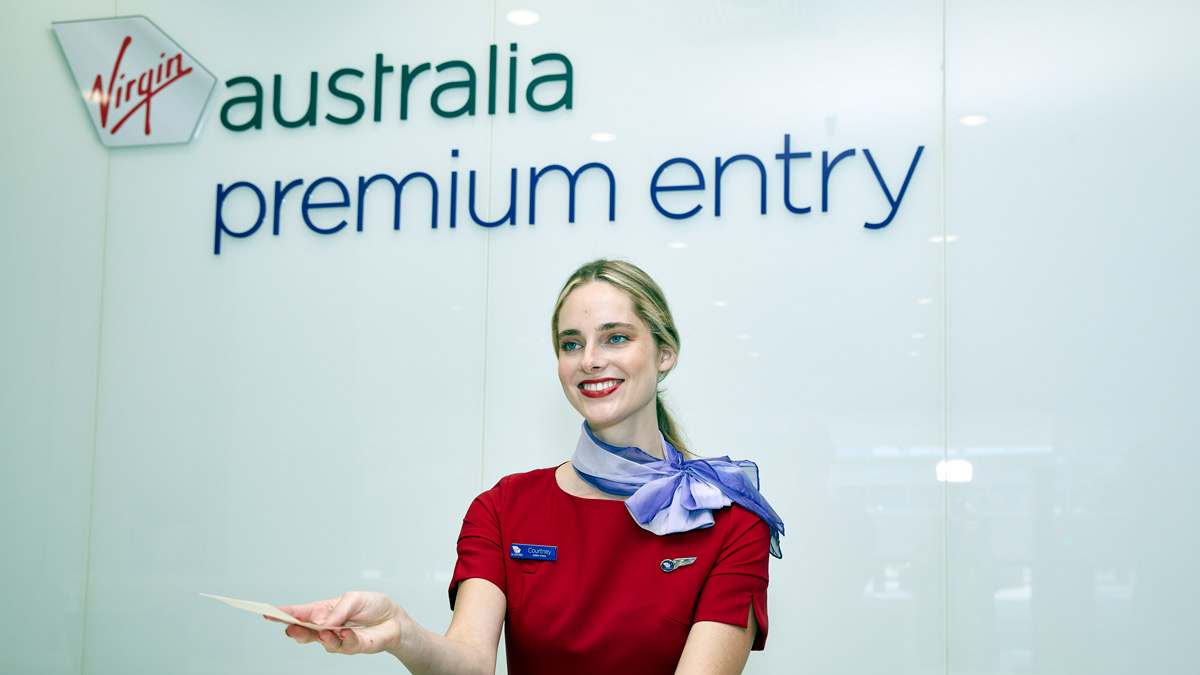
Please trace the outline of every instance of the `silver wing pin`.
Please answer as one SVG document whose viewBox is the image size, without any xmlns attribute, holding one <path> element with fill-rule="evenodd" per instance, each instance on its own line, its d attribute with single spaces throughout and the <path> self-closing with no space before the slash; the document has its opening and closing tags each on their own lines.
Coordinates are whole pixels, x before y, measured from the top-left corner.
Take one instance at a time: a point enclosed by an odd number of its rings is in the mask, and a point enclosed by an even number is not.
<svg viewBox="0 0 1200 675">
<path fill-rule="evenodd" d="M 660 564 L 660 569 L 665 572 L 669 572 L 673 571 L 679 567 L 692 564 L 698 559 L 695 557 L 682 557 L 684 558 L 664 559 Z"/>
</svg>

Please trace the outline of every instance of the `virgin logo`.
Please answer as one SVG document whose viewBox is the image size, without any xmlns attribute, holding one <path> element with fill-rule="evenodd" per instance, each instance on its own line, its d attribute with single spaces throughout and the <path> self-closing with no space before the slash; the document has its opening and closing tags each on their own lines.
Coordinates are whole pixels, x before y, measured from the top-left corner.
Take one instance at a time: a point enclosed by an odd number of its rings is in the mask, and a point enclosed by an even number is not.
<svg viewBox="0 0 1200 675">
<path fill-rule="evenodd" d="M 137 16 L 85 21 L 56 22 L 52 25 L 102 143 L 109 147 L 189 142 L 199 130 L 216 78 L 146 17 Z"/>
<path fill-rule="evenodd" d="M 102 127 L 107 129 L 110 109 L 120 109 L 124 102 L 127 112 L 111 127 L 110 134 L 116 134 L 129 118 L 140 110 L 144 113 L 144 135 L 149 136 L 151 132 L 151 98 L 182 77 L 193 72 L 194 68 L 182 66 L 182 52 L 165 60 L 166 53 L 160 53 L 160 61 L 155 68 L 144 71 L 135 79 L 126 77 L 126 73 L 121 71 L 122 61 L 132 41 L 132 36 L 126 36 L 123 40 L 106 86 L 102 74 L 97 74 L 87 100 L 98 102 Z M 119 81 L 123 83 L 116 88 L 114 95 L 114 86 Z"/>
</svg>

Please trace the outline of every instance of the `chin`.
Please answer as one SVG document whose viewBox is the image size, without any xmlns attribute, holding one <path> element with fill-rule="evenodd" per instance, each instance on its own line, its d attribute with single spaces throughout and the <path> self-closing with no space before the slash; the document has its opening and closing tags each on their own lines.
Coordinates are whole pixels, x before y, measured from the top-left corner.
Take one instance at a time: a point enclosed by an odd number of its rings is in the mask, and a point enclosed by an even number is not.
<svg viewBox="0 0 1200 675">
<path fill-rule="evenodd" d="M 586 408 L 578 411 L 587 423 L 590 429 L 594 431 L 606 429 L 620 422 L 621 421 L 610 415 L 599 413 L 594 410 L 587 410 Z"/>
</svg>

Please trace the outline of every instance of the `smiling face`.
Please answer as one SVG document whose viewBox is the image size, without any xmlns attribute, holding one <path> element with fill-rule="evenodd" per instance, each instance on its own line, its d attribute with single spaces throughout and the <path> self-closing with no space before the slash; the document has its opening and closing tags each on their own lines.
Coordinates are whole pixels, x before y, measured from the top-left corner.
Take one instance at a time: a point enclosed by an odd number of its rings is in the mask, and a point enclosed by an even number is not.
<svg viewBox="0 0 1200 675">
<path fill-rule="evenodd" d="M 675 353 L 659 345 L 650 329 L 639 316 L 630 297 L 612 284 L 602 281 L 595 281 L 575 287 L 563 302 L 558 318 L 558 369 L 560 381 L 567 399 L 587 421 L 590 429 L 601 441 L 618 446 L 634 445 L 654 454 L 659 450 L 657 443 L 658 428 L 655 401 L 660 374 L 669 371 L 675 362 Z"/>
</svg>

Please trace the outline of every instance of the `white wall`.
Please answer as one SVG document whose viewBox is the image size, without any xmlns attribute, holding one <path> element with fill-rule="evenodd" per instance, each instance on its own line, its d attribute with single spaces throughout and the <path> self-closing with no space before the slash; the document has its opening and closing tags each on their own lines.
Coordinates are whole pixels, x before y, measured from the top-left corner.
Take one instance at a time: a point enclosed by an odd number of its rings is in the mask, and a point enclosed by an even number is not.
<svg viewBox="0 0 1200 675">
<path fill-rule="evenodd" d="M 772 561 L 771 639 L 746 672 L 1186 673 L 1196 604 L 1197 424 L 1197 228 L 1189 200 L 1200 136 L 1192 129 L 1200 51 L 1188 40 L 1200 16 L 1192 3 L 781 2 L 537 3 L 458 2 L 354 2 L 337 11 L 326 3 L 53 2 L 7 9 L 0 43 L 6 68 L 0 134 L 3 143 L 0 372 L 0 633 L 0 671 L 30 673 L 395 672 L 386 657 L 342 659 L 290 644 L 275 627 L 197 597 L 199 591 L 290 604 L 365 586 L 390 593 L 431 629 L 442 629 L 458 524 L 471 498 L 503 475 L 566 460 L 579 422 L 558 391 L 546 326 L 557 286 L 578 263 L 598 255 L 622 255 L 646 267 L 666 288 L 684 336 L 680 366 L 665 385 L 697 451 L 758 460 L 765 492 L 787 522 L 783 561 Z M 508 43 L 518 42 L 522 82 L 541 73 L 528 59 L 548 51 L 568 55 L 575 71 L 573 109 L 487 116 L 484 84 L 477 116 L 442 119 L 428 110 L 429 79 L 404 123 L 388 98 L 383 121 L 284 130 L 268 119 L 262 131 L 232 133 L 217 119 L 230 77 L 283 75 L 295 111 L 309 71 L 370 70 L 378 52 L 393 66 L 465 59 L 486 79 L 488 45 L 499 44 L 503 80 Z M 202 133 L 188 145 L 104 151 L 80 102 L 49 22 L 128 14 L 146 14 L 219 78 Z M 428 171 L 441 185 L 438 230 L 419 191 L 406 192 L 401 231 L 392 231 L 390 198 L 371 194 L 364 233 L 313 234 L 289 199 L 277 238 L 264 229 L 212 252 L 216 184 L 305 180 Z M 561 176 L 543 179 L 534 226 L 528 225 L 528 167 L 607 164 L 617 178 L 615 222 L 607 221 L 605 183 L 595 171 L 580 178 L 576 222 L 568 224 Z M 650 205 L 648 183 L 658 164 L 687 156 L 706 172 L 706 191 L 664 196 L 672 209 L 704 208 L 689 220 L 666 219 Z M 478 171 L 490 220 L 505 210 L 510 168 L 518 168 L 517 225 L 482 229 L 467 214 L 468 170 Z M 726 171 L 720 217 L 715 216 L 713 158 L 753 153 L 768 167 L 767 215 L 759 215 L 756 171 L 744 161 Z M 895 192 L 919 147 L 924 147 L 897 215 L 884 229 L 864 228 L 889 212 L 863 148 Z M 814 210 L 794 215 L 783 206 L 783 136 L 814 158 L 792 163 L 791 203 Z M 828 212 L 821 212 L 821 153 L 856 149 L 832 173 Z M 973 464 L 970 483 L 939 483 L 934 466 L 954 458 Z M 458 227 L 447 227 L 449 172 L 459 172 Z M 518 5 L 539 11 L 540 23 L 519 28 L 503 18 Z M 227 218 L 245 217 L 246 202 L 230 201 Z"/>
</svg>

